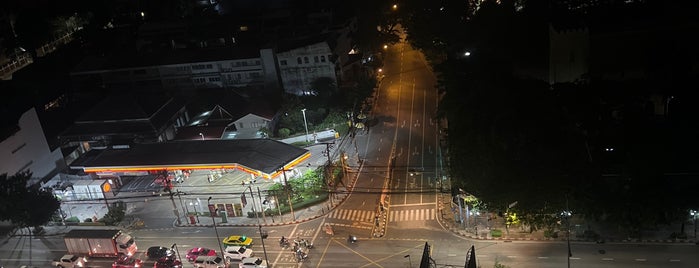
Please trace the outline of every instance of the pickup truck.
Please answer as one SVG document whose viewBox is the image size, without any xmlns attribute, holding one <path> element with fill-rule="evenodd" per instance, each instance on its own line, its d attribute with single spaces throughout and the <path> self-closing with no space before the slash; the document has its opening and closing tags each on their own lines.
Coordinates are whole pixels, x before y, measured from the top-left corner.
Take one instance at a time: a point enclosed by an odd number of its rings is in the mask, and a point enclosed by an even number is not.
<svg viewBox="0 0 699 268">
<path fill-rule="evenodd" d="M 81 268 L 86 266 L 87 260 L 85 257 L 81 257 L 74 255 L 65 255 L 58 260 L 54 260 L 50 263 L 52 267 L 66 268 Z"/>
</svg>

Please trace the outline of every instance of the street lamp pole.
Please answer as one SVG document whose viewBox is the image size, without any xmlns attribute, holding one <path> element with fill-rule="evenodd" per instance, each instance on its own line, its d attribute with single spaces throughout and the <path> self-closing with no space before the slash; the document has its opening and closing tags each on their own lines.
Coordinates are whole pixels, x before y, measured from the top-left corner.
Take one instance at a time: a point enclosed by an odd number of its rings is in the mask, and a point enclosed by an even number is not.
<svg viewBox="0 0 699 268">
<path fill-rule="evenodd" d="M 195 203 L 190 202 L 189 205 L 193 206 L 195 214 L 197 221 L 197 223 L 200 223 L 199 218 L 198 212 L 196 206 L 200 205 L 197 203 L 199 202 Z"/>
<path fill-rule="evenodd" d="M 172 245 L 171 248 L 171 249 L 174 248 L 177 254 L 178 258 L 181 261 L 182 260 L 180 254 L 176 243 Z"/>
<path fill-rule="evenodd" d="M 306 134 L 305 138 L 306 142 L 309 142 L 308 133 L 308 128 L 307 123 L 306 116 L 305 112 L 306 110 L 305 108 L 301 110 L 303 114 L 305 130 Z"/>
<path fill-rule="evenodd" d="M 697 211 L 693 210 L 691 210 L 690 213 L 693 218 L 694 232 L 694 236 L 696 240 L 697 237 L 697 214 L 699 214 Z"/>
<path fill-rule="evenodd" d="M 568 198 L 567 194 L 566 196 L 566 210 L 564 213 L 565 218 L 566 216 L 567 234 L 567 246 L 568 252 L 567 263 L 567 267 L 570 268 L 570 259 L 572 256 L 572 254 L 570 242 L 570 218 L 572 214 L 569 209 Z"/>
<path fill-rule="evenodd" d="M 287 181 L 286 172 L 287 171 L 283 166 L 281 170 L 283 175 L 284 181 L 284 185 L 287 196 L 288 202 L 289 205 L 292 218 L 292 222 L 294 222 L 296 220 L 293 208 L 292 200 L 291 195 L 289 191 L 290 186 Z"/>
<path fill-rule="evenodd" d="M 258 221 L 258 226 L 261 238 L 263 249 L 265 259 L 268 263 L 269 266 L 269 259 L 267 256 L 266 248 L 265 245 L 264 241 L 267 237 L 267 235 L 263 233 L 262 228 L 262 227 L 259 223 L 259 218 Z M 270 265 L 269 267 L 271 267 Z"/>
<path fill-rule="evenodd" d="M 200 136 L 202 140 L 205 140 L 203 133 L 199 133 Z"/>
<path fill-rule="evenodd" d="M 217 239 L 217 243 L 219 246 L 220 252 L 222 257 L 224 257 L 224 250 L 223 250 L 221 242 L 218 231 L 217 230 L 217 226 L 215 221 L 214 214 L 211 213 L 211 217 L 215 231 Z M 208 207 L 211 208 L 211 204 L 210 202 L 212 198 L 211 196 L 210 196 L 207 201 Z M 227 266 L 228 261 L 224 258 L 224 262 L 226 263 Z M 219 209 L 215 209 L 214 212 L 217 212 L 218 210 Z"/>
</svg>

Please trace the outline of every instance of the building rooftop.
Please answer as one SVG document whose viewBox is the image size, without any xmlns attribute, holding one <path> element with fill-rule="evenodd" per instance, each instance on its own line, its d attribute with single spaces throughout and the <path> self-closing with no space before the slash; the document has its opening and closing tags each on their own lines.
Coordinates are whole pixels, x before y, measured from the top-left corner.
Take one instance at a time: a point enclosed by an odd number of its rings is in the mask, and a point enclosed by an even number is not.
<svg viewBox="0 0 699 268">
<path fill-rule="evenodd" d="M 85 172 L 113 172 L 143 170 L 207 169 L 223 168 L 228 169 L 237 169 L 269 178 L 275 176 L 280 169 L 292 167 L 311 155 L 308 150 L 274 140 L 264 139 L 239 139 L 234 140 L 201 140 L 173 141 L 161 143 L 137 144 L 124 149 L 116 149 L 92 150 L 70 164 L 72 169 L 81 169 Z"/>
</svg>

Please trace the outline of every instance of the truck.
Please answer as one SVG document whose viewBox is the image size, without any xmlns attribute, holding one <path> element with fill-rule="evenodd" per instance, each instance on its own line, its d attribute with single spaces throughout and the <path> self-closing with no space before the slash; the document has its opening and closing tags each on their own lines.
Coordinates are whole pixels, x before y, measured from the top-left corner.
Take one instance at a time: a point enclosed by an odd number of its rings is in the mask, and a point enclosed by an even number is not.
<svg viewBox="0 0 699 268">
<path fill-rule="evenodd" d="M 76 268 L 85 267 L 87 260 L 85 257 L 79 257 L 75 255 L 73 255 L 67 254 L 60 258 L 61 259 L 54 260 L 51 262 L 51 266 L 53 267 L 68 268 Z"/>
<path fill-rule="evenodd" d="M 87 229 L 83 230 L 77 229 L 68 232 L 64 237 L 64 241 L 69 254 L 76 255 L 86 255 L 90 257 L 117 257 L 121 254 L 128 256 L 133 256 L 137 250 L 137 246 L 133 238 L 129 235 L 117 229 Z"/>
</svg>

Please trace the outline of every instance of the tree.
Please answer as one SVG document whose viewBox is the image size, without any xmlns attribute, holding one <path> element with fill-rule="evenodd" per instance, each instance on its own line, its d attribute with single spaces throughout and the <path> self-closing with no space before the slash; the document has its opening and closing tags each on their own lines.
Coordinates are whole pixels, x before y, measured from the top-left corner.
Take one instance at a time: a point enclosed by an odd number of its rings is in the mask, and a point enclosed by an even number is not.
<svg viewBox="0 0 699 268">
<path fill-rule="evenodd" d="M 21 172 L 9 177 L 5 174 L 0 175 L 0 220 L 7 220 L 20 227 L 37 227 L 45 224 L 49 222 L 54 214 L 60 207 L 60 203 L 52 193 L 42 190 L 37 186 L 26 186 L 32 174 L 29 172 Z"/>
</svg>

